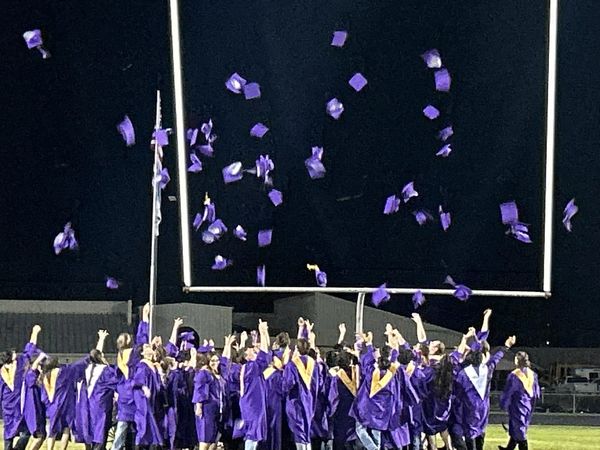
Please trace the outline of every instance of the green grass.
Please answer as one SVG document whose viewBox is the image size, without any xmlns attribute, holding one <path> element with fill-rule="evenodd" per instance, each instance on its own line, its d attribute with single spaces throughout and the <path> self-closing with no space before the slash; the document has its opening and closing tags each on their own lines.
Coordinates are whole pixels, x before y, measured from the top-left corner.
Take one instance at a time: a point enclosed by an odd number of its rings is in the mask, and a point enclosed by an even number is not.
<svg viewBox="0 0 600 450">
<path fill-rule="evenodd" d="M 592 427 L 538 425 L 530 428 L 528 437 L 530 450 L 600 450 L 600 428 Z M 507 435 L 500 425 L 491 425 L 487 429 L 485 450 L 497 450 L 497 445 L 505 445 L 507 441 Z M 68 449 L 77 450 L 84 450 L 84 445 L 80 444 L 71 444 Z M 0 438 L 0 450 L 4 450 L 3 442 Z M 46 450 L 45 445 L 41 449 Z M 55 450 L 59 447 L 55 445 Z"/>
</svg>

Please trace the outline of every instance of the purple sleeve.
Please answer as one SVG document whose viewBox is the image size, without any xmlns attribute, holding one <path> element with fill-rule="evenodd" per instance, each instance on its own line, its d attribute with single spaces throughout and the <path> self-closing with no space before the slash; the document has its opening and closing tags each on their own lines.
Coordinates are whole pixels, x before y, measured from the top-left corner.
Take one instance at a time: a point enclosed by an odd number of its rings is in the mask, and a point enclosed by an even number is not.
<svg viewBox="0 0 600 450">
<path fill-rule="evenodd" d="M 136 366 L 133 378 L 133 388 L 135 389 L 139 389 L 144 386 L 146 385 L 146 381 L 145 377 L 144 368 L 140 366 L 143 363 L 141 363 Z"/>
<path fill-rule="evenodd" d="M 282 380 L 282 389 L 285 394 L 291 391 L 295 384 L 295 379 L 294 374 L 295 366 L 292 364 L 287 364 L 284 369 Z"/>
<path fill-rule="evenodd" d="M 28 360 L 31 360 L 38 351 L 38 347 L 34 344 L 30 342 L 28 342 L 25 346 L 22 354 L 25 355 Z"/>
<path fill-rule="evenodd" d="M 84 377 L 86 367 L 89 363 L 89 358 L 87 356 L 79 360 L 64 367 L 63 370 L 67 370 L 68 375 L 71 380 L 78 380 Z"/>
<path fill-rule="evenodd" d="M 195 376 L 194 381 L 194 389 L 192 401 L 194 403 L 201 403 L 205 402 L 209 399 L 210 391 L 210 374 L 208 374 L 206 370 L 199 370 Z"/>
<path fill-rule="evenodd" d="M 399 351 L 396 349 L 392 349 L 390 353 L 390 360 L 392 361 L 396 361 L 398 357 Z"/>
<path fill-rule="evenodd" d="M 476 333 L 476 337 L 478 341 L 488 340 L 489 336 L 489 331 L 481 332 L 483 331 L 479 331 Z"/>
<path fill-rule="evenodd" d="M 269 364 L 271 363 L 272 357 L 270 352 L 268 353 L 263 351 L 259 351 L 258 355 L 257 353 L 256 361 L 261 372 L 268 368 Z"/>
<path fill-rule="evenodd" d="M 500 405 L 501 409 L 507 411 L 510 404 L 511 399 L 514 393 L 517 386 L 516 382 L 517 382 L 516 376 L 514 374 L 510 373 L 507 378 L 506 384 L 504 389 L 500 397 Z"/>
<path fill-rule="evenodd" d="M 401 367 L 397 372 L 399 380 L 400 390 L 400 394 L 403 402 L 411 406 L 418 404 L 420 401 L 416 391 L 412 385 L 408 376 L 404 370 Z"/>
<path fill-rule="evenodd" d="M 338 378 L 335 376 L 331 376 L 329 382 L 328 400 L 329 408 L 329 415 L 330 417 L 334 415 L 336 411 L 339 404 Z"/>
<path fill-rule="evenodd" d="M 369 372 L 375 362 L 374 350 L 372 345 L 368 345 L 365 353 L 360 356 L 360 363 L 361 377 L 364 379 L 367 372 Z"/>
<path fill-rule="evenodd" d="M 29 369 L 26 373 L 24 379 L 25 386 L 31 388 L 29 387 L 34 387 L 36 384 L 39 372 L 36 370 Z"/>
<path fill-rule="evenodd" d="M 505 352 L 507 349 L 506 347 L 502 347 L 498 349 L 490 356 L 489 362 L 488 360 L 487 364 L 488 368 L 490 371 L 494 371 L 497 365 L 502 359 L 504 356 Z"/>
<path fill-rule="evenodd" d="M 135 339 L 135 344 L 136 346 L 140 346 L 149 342 L 149 323 L 147 322 L 141 321 L 138 325 L 137 331 Z"/>
<path fill-rule="evenodd" d="M 169 357 L 175 358 L 178 356 L 179 352 L 178 348 L 171 342 L 170 341 L 165 345 L 165 349 Z"/>
</svg>

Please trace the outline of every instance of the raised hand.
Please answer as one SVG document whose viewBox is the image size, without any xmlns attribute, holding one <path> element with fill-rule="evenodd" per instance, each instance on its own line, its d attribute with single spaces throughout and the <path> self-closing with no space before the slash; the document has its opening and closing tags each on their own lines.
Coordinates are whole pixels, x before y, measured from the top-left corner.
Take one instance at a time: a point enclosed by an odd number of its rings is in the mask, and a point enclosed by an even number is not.
<svg viewBox="0 0 600 450">
<path fill-rule="evenodd" d="M 516 341 L 516 336 L 514 335 L 508 337 L 505 342 L 505 346 L 508 348 L 510 348 L 515 345 Z"/>
<path fill-rule="evenodd" d="M 260 334 L 268 333 L 268 323 L 259 319 L 259 321 L 258 330 Z"/>
<path fill-rule="evenodd" d="M 411 319 L 417 323 L 420 323 L 422 320 L 420 316 L 420 314 L 416 313 L 412 313 L 411 318 Z"/>
<path fill-rule="evenodd" d="M 489 318 L 492 314 L 492 309 L 486 309 L 483 314 L 483 316 Z"/>
<path fill-rule="evenodd" d="M 109 334 L 107 330 L 98 330 L 97 334 L 99 339 L 105 339 Z"/>
<path fill-rule="evenodd" d="M 182 318 L 178 318 L 174 319 L 174 328 L 179 328 L 184 322 Z"/>
<path fill-rule="evenodd" d="M 338 325 L 338 329 L 341 335 L 346 333 L 346 327 L 345 323 L 341 323 Z"/>
<path fill-rule="evenodd" d="M 32 331 L 33 333 L 37 333 L 41 332 L 41 326 L 36 324 L 36 325 L 33 326 Z"/>
</svg>

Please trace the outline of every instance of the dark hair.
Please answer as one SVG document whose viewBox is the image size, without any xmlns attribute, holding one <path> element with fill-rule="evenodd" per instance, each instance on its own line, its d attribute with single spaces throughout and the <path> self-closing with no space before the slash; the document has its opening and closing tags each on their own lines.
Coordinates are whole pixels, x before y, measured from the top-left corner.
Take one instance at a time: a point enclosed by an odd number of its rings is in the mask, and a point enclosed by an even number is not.
<svg viewBox="0 0 600 450">
<path fill-rule="evenodd" d="M 188 349 L 184 350 L 182 350 L 178 353 L 176 358 L 177 362 L 185 362 L 190 360 L 191 358 L 191 351 Z"/>
<path fill-rule="evenodd" d="M 380 355 L 377 361 L 377 364 L 380 370 L 387 370 L 391 366 L 390 355 L 390 348 L 386 346 L 383 346 L 379 351 Z"/>
<path fill-rule="evenodd" d="M 439 342 L 437 351 L 436 351 L 435 355 L 443 355 L 445 352 L 446 347 L 445 346 L 444 342 L 437 340 L 437 342 Z"/>
<path fill-rule="evenodd" d="M 196 356 L 197 362 L 197 368 L 201 368 L 205 366 L 208 366 L 210 361 L 210 355 L 207 353 L 197 353 L 197 358 Z"/>
<path fill-rule="evenodd" d="M 308 351 L 308 356 L 316 361 L 318 356 L 316 350 L 314 348 L 310 348 Z"/>
<path fill-rule="evenodd" d="M 39 382 L 42 383 L 44 377 L 49 377 L 52 370 L 58 368 L 59 366 L 59 362 L 57 358 L 55 357 L 50 357 L 46 359 L 45 359 L 40 368 Z"/>
<path fill-rule="evenodd" d="M 306 339 L 302 338 L 298 338 L 296 341 L 296 347 L 300 355 L 307 355 L 309 351 L 310 347 L 309 343 Z"/>
<path fill-rule="evenodd" d="M 14 351 L 12 350 L 7 350 L 0 354 L 0 367 L 4 366 L 3 365 L 12 363 L 13 359 Z"/>
<path fill-rule="evenodd" d="M 516 360 L 516 364 L 518 368 L 527 368 L 531 367 L 531 362 L 530 364 L 529 356 L 526 352 L 522 351 L 518 351 L 515 356 Z"/>
<path fill-rule="evenodd" d="M 439 361 L 435 368 L 436 372 L 434 380 L 434 392 L 439 398 L 446 399 L 451 395 L 453 386 L 453 367 L 446 354 Z"/>
<path fill-rule="evenodd" d="M 351 365 L 353 361 L 354 357 L 354 356 L 348 352 L 344 351 L 341 351 L 337 356 L 336 360 L 336 364 L 340 369 L 345 371 L 350 377 L 351 375 Z"/>
<path fill-rule="evenodd" d="M 339 352 L 335 351 L 328 351 L 326 354 L 325 361 L 327 366 L 331 368 L 337 365 L 337 361 Z"/>
<path fill-rule="evenodd" d="M 117 351 L 121 352 L 125 349 L 131 348 L 132 340 L 132 336 L 128 333 L 121 333 L 118 337 L 116 341 Z"/>
<path fill-rule="evenodd" d="M 288 333 L 286 332 L 280 332 L 275 338 L 274 343 L 278 348 L 282 349 L 288 347 L 290 344 L 290 338 Z"/>
<path fill-rule="evenodd" d="M 413 354 L 412 350 L 405 348 L 400 348 L 398 352 L 398 355 L 397 360 L 399 364 L 405 365 L 409 364 L 412 360 L 413 358 Z"/>
<path fill-rule="evenodd" d="M 90 363 L 94 365 L 99 364 L 104 364 L 104 359 L 102 351 L 96 349 L 92 349 L 89 353 L 89 357 Z"/>
<path fill-rule="evenodd" d="M 482 364 L 484 355 L 482 351 L 480 350 L 476 350 L 468 352 L 464 359 L 463 366 L 465 367 L 470 365 L 478 367 Z"/>
</svg>

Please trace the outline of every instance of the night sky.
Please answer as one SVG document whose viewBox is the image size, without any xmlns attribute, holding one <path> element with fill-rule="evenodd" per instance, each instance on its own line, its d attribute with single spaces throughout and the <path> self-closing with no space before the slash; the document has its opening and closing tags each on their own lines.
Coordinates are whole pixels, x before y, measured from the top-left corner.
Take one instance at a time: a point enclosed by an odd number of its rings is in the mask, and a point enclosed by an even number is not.
<svg viewBox="0 0 600 450">
<path fill-rule="evenodd" d="M 189 175 L 190 223 L 208 191 L 229 230 L 241 223 L 248 232 L 248 242 L 237 241 L 230 233 L 210 247 L 192 232 L 193 284 L 255 286 L 256 265 L 267 264 L 267 286 L 314 286 L 314 276 L 304 266 L 314 262 L 327 272 L 330 286 L 408 286 L 441 287 L 446 274 L 473 288 L 540 290 L 542 261 L 543 177 L 545 134 L 547 7 L 543 2 L 479 2 L 476 6 L 447 1 L 370 1 L 294 2 L 229 2 L 184 0 L 181 13 L 187 127 L 197 127 L 212 117 L 217 138 L 214 159 L 203 157 L 204 171 Z M 133 0 L 111 8 L 92 3 L 27 1 L 9 6 L 1 33 L 3 137 L 0 146 L 3 162 L 0 297 L 20 299 L 133 300 L 137 305 L 146 301 L 148 290 L 152 152 L 150 147 L 156 88 L 163 92 L 163 125 L 173 126 L 171 64 L 167 2 Z M 525 345 L 600 346 L 596 305 L 600 259 L 598 254 L 600 214 L 594 204 L 599 196 L 598 76 L 595 67 L 600 44 L 596 31 L 600 8 L 593 0 L 561 1 L 559 28 L 553 286 L 552 299 L 498 299 L 474 297 L 464 304 L 451 297 L 431 297 L 419 311 L 430 322 L 457 329 L 467 328 L 487 306 L 495 308 L 493 340 L 514 331 Z M 181 268 L 177 203 L 164 199 L 159 254 L 159 302 L 189 301 L 233 305 L 238 310 L 270 311 L 273 295 L 186 295 L 181 292 Z M 248 172 L 240 182 L 224 185 L 220 169 L 237 160 L 250 169 L 260 154 L 268 154 L 275 161 L 274 187 L 284 193 L 284 204 L 274 208 L 261 181 Z M 504 234 L 498 203 L 516 200 L 522 221 L 530 224 L 531 244 L 524 244 Z M 450 93 L 435 92 L 432 73 L 418 55 L 436 47 L 453 78 Z M 249 101 L 226 90 L 223 83 L 233 71 L 261 84 L 262 98 Z M 66 222 L 72 221 L 81 249 L 55 256 L 51 242 Z M 419 193 L 391 217 L 381 214 L 387 196 L 397 194 L 411 180 Z M 313 146 L 323 146 L 326 178 L 311 181 L 303 165 Z M 52 58 L 44 61 L 36 50 L 27 50 L 21 33 L 39 27 Z M 115 127 L 128 113 L 138 133 L 136 145 L 127 149 Z M 574 196 L 580 209 L 570 234 L 561 226 L 562 207 Z M 452 123 L 452 154 L 444 159 L 434 156 L 441 146 L 436 131 Z M 172 179 L 164 194 L 177 196 L 174 135 L 164 157 Z M 409 296 L 394 296 L 383 308 L 403 314 L 413 312 Z M 336 96 L 346 108 L 338 122 L 325 114 L 325 103 Z M 258 229 L 273 228 L 273 244 L 260 250 L 255 243 Z M 216 253 L 233 259 L 234 265 L 221 273 L 209 268 Z M 370 83 L 358 94 L 346 82 L 356 72 L 362 72 Z M 437 217 L 438 204 L 452 213 L 453 225 L 444 233 Z M 436 219 L 420 228 L 411 212 L 423 207 Z M 344 48 L 329 46 L 333 30 L 349 30 Z M 255 122 L 264 122 L 271 130 L 260 140 L 248 135 Z M 420 111 L 431 102 L 443 113 L 434 121 L 427 120 Z M 122 281 L 121 289 L 109 292 L 103 285 L 108 274 Z"/>
</svg>

